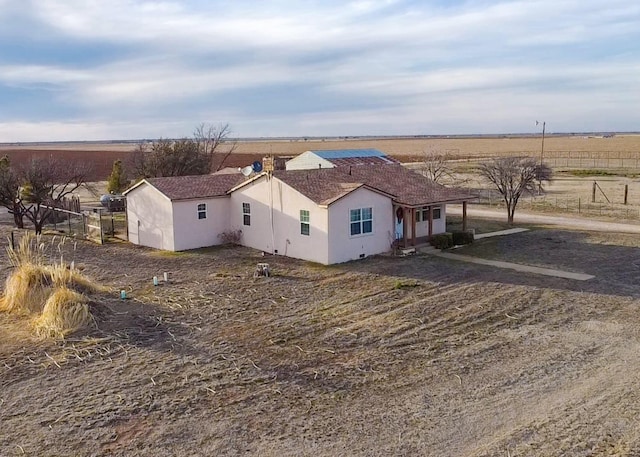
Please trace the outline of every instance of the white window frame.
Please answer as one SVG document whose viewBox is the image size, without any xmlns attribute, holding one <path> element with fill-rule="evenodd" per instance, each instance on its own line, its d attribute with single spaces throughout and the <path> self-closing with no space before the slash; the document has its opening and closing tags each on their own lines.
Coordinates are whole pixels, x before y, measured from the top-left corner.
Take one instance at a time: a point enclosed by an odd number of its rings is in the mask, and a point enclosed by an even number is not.
<svg viewBox="0 0 640 457">
<path fill-rule="evenodd" d="M 368 236 L 373 234 L 373 207 L 362 207 L 362 208 L 349 209 L 349 231 L 350 237 Z M 368 218 L 364 218 L 364 214 L 365 210 L 368 210 L 370 217 Z M 358 228 L 358 233 L 353 233 L 353 229 L 357 226 Z M 365 231 L 366 225 L 369 225 L 369 230 Z M 353 219 L 355 214 L 358 214 L 357 219 Z M 365 224 L 368 222 L 370 224 Z"/>
<path fill-rule="evenodd" d="M 202 220 L 207 218 L 207 207 L 206 203 L 199 203 L 197 206 L 197 212 L 198 220 Z"/>
<path fill-rule="evenodd" d="M 424 207 L 416 209 L 416 222 L 428 222 L 428 207 Z M 431 207 L 433 208 L 433 221 L 441 219 L 441 205 Z M 437 218 L 436 216 L 437 213 Z"/>
<path fill-rule="evenodd" d="M 301 235 L 308 236 L 310 236 L 310 214 L 309 210 L 300 210 L 300 231 Z M 306 234 L 305 231 L 305 227 L 306 229 Z"/>
<path fill-rule="evenodd" d="M 250 203 L 243 202 L 242 204 L 243 224 L 245 226 L 250 226 L 251 224 L 251 212 Z"/>
</svg>

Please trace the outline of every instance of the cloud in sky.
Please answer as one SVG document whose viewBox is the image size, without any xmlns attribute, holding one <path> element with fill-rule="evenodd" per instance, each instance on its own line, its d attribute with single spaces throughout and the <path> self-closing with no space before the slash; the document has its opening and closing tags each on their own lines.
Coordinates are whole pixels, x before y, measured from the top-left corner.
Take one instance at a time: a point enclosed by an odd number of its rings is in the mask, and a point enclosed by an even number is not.
<svg viewBox="0 0 640 457">
<path fill-rule="evenodd" d="M 631 0 L 569 0 L 561 2 L 546 0 L 455 0 L 251 1 L 31 0 L 20 2 L 0 0 L 0 142 L 178 137 L 190 134 L 198 123 L 230 123 L 235 136 L 279 136 L 498 133 L 535 131 L 534 119 L 545 119 L 550 132 L 640 130 L 640 4 Z"/>
</svg>

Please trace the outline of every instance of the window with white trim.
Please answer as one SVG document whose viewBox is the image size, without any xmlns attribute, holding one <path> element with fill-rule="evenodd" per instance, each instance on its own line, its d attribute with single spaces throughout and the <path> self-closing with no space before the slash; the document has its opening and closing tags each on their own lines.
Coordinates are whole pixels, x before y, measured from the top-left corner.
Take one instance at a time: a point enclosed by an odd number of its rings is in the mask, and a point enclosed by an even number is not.
<svg viewBox="0 0 640 457">
<path fill-rule="evenodd" d="M 350 235 L 353 236 L 372 233 L 373 224 L 372 223 L 373 221 L 372 208 L 370 207 L 355 209 L 350 210 Z"/>
<path fill-rule="evenodd" d="M 248 203 L 242 203 L 243 219 L 243 225 L 248 226 L 252 225 L 251 224 L 250 205 L 249 203 Z"/>
<path fill-rule="evenodd" d="M 303 235 L 307 235 L 307 237 L 310 233 L 310 215 L 308 210 L 300 210 L 300 228 L 301 232 L 299 232 Z"/>
<path fill-rule="evenodd" d="M 197 205 L 197 211 L 198 219 L 206 219 L 207 215 L 206 208 L 206 204 L 204 203 L 202 203 Z"/>
<path fill-rule="evenodd" d="M 424 222 L 428 221 L 428 217 L 429 212 L 428 207 L 424 207 L 416 210 L 416 222 Z M 440 219 L 441 217 L 441 206 L 433 206 L 433 220 Z"/>
</svg>

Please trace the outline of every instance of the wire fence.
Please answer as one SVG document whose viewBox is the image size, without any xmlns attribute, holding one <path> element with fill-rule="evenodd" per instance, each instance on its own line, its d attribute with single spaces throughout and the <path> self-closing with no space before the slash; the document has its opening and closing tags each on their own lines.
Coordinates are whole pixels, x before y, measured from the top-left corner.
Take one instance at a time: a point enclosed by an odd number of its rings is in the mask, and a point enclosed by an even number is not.
<svg viewBox="0 0 640 457">
<path fill-rule="evenodd" d="M 85 217 L 82 213 L 61 209 L 54 209 L 43 225 L 43 229 L 50 230 L 72 237 L 85 238 L 87 233 Z"/>
<path fill-rule="evenodd" d="M 603 151 L 599 152 L 595 151 L 551 151 L 544 154 L 544 162 L 554 168 L 591 169 L 640 169 L 640 153 Z"/>
<path fill-rule="evenodd" d="M 72 237 L 89 239 L 97 242 L 101 244 L 110 238 L 128 239 L 127 223 L 125 213 L 104 212 L 100 209 L 89 211 L 77 212 L 58 208 L 54 208 L 42 228 Z"/>
<path fill-rule="evenodd" d="M 592 202 L 579 197 L 560 197 L 544 195 L 540 196 L 532 196 L 522 197 L 518 203 L 517 210 L 536 212 L 549 212 L 580 215 L 586 217 L 608 217 L 620 220 L 640 220 L 640 208 L 636 206 L 599 202 Z M 498 195 L 489 191 L 482 192 L 478 199 L 478 203 L 492 207 L 500 207 L 505 208 L 504 200 Z"/>
</svg>

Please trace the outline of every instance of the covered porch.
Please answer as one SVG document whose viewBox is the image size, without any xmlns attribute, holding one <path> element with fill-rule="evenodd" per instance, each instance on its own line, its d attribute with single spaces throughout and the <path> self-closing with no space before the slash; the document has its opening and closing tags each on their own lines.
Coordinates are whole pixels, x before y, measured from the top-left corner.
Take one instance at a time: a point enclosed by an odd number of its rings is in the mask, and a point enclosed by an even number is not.
<svg viewBox="0 0 640 457">
<path fill-rule="evenodd" d="M 404 248 L 415 247 L 419 245 L 428 243 L 434 234 L 434 218 L 434 212 L 444 210 L 444 225 L 446 228 L 446 204 L 462 204 L 462 231 L 467 230 L 467 206 L 469 199 L 463 200 L 453 200 L 438 202 L 432 202 L 416 205 L 410 205 L 398 203 L 394 203 L 393 207 L 395 216 L 395 243 L 397 247 Z M 417 225 L 419 221 L 426 222 L 426 233 L 418 234 Z M 436 233 L 441 233 L 445 230 L 441 230 Z"/>
</svg>

